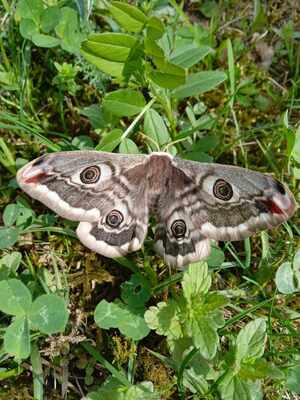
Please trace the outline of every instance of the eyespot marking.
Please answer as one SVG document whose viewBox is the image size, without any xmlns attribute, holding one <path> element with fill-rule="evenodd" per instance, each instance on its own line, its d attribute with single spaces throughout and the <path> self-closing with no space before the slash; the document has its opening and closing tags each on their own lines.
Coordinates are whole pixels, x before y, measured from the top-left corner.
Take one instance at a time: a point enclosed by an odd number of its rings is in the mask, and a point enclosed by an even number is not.
<svg viewBox="0 0 300 400">
<path fill-rule="evenodd" d="M 214 184 L 213 189 L 213 193 L 215 197 L 221 200 L 225 201 L 229 201 L 233 196 L 233 191 L 232 187 L 229 183 L 222 179 L 217 179 Z"/>
<path fill-rule="evenodd" d="M 123 222 L 124 218 L 122 213 L 117 210 L 112 210 L 106 217 L 106 224 L 112 228 L 116 228 Z"/>
<path fill-rule="evenodd" d="M 82 183 L 87 184 L 92 184 L 96 183 L 100 179 L 101 173 L 101 171 L 99 167 L 95 165 L 96 166 L 90 166 L 84 169 L 80 174 L 80 179 Z"/>
<path fill-rule="evenodd" d="M 186 223 L 182 219 L 178 219 L 173 222 L 171 226 L 171 230 L 175 238 L 179 239 L 184 237 L 187 229 L 186 227 Z"/>
</svg>

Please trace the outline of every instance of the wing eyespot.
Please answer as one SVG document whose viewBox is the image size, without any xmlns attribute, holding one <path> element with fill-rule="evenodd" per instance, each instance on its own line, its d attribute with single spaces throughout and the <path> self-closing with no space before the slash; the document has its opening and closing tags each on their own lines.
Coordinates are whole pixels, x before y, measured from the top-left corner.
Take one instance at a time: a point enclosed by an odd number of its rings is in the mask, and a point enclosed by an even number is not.
<svg viewBox="0 0 300 400">
<path fill-rule="evenodd" d="M 176 220 L 172 223 L 171 228 L 172 234 L 173 234 L 175 238 L 179 239 L 184 237 L 187 229 L 186 227 L 186 223 L 181 219 L 177 219 L 179 220 Z"/>
<path fill-rule="evenodd" d="M 93 184 L 99 181 L 101 175 L 101 171 L 99 167 L 97 166 L 90 166 L 86 168 L 80 173 L 80 179 L 82 183 L 87 184 Z"/>
<path fill-rule="evenodd" d="M 217 179 L 214 184 L 213 189 L 213 193 L 215 197 L 221 200 L 225 201 L 229 201 L 233 196 L 233 191 L 232 187 L 229 183 L 222 179 Z"/>
<path fill-rule="evenodd" d="M 123 222 L 124 218 L 122 213 L 117 210 L 112 210 L 106 217 L 106 224 L 112 228 L 116 228 Z"/>
</svg>

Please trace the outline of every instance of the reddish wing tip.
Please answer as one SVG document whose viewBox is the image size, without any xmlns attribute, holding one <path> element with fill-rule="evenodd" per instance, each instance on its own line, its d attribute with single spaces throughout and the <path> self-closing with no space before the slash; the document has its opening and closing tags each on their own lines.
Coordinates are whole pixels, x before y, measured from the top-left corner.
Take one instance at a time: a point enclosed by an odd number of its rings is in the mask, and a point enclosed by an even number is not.
<svg viewBox="0 0 300 400">
<path fill-rule="evenodd" d="M 269 212 L 273 213 L 271 214 L 276 214 L 283 215 L 285 214 L 283 210 L 276 205 L 275 202 L 270 199 L 266 200 L 264 200 L 262 201 L 267 208 Z"/>
<path fill-rule="evenodd" d="M 39 181 L 43 178 L 47 176 L 47 174 L 43 172 L 40 173 L 29 178 L 23 180 L 24 183 L 27 184 L 33 183 L 35 184 L 39 183 Z"/>
</svg>

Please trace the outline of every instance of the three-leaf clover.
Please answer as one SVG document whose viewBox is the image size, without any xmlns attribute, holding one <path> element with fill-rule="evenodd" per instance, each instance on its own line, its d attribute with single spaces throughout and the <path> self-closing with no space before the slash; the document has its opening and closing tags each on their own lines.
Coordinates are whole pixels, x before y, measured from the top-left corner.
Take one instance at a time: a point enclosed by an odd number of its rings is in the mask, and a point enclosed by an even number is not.
<svg viewBox="0 0 300 400">
<path fill-rule="evenodd" d="M 18 279 L 10 279 L 0 281 L 0 311 L 15 317 L 12 322 L 8 327 L 4 335 L 4 348 L 6 352 L 14 356 L 18 359 L 24 359 L 28 357 L 31 351 L 30 336 L 30 330 L 36 330 L 48 335 L 64 331 L 68 318 L 68 313 L 65 301 L 60 297 L 54 294 L 45 294 L 38 297 L 33 301 L 31 293 L 27 287 Z"/>
</svg>

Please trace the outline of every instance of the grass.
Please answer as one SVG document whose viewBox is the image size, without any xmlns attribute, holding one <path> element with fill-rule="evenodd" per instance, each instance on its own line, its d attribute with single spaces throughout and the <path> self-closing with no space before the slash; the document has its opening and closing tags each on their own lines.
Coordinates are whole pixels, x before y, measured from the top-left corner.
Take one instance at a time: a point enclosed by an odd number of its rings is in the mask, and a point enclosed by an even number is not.
<svg viewBox="0 0 300 400">
<path fill-rule="evenodd" d="M 6 312 L 0 303 L 0 399 L 87 399 L 121 398 L 123 392 L 133 399 L 235 399 L 234 394 L 242 400 L 271 399 L 298 399 L 300 394 L 299 271 L 291 276 L 292 261 L 299 268 L 295 256 L 300 247 L 298 214 L 277 229 L 259 234 L 242 242 L 220 243 L 208 261 L 212 283 L 209 294 L 199 291 L 195 297 L 200 303 L 204 314 L 196 315 L 199 303 L 187 304 L 181 285 L 190 273 L 196 283 L 210 278 L 200 277 L 190 268 L 187 273 L 171 270 L 153 251 L 153 220 L 142 250 L 123 259 L 111 260 L 91 252 L 76 239 L 74 223 L 55 216 L 52 212 L 20 191 L 15 180 L 16 171 L 27 162 L 46 152 L 96 148 L 100 150 L 148 153 L 160 148 L 193 160 L 233 164 L 268 173 L 287 183 L 299 201 L 299 69 L 300 57 L 299 6 L 292 3 L 229 0 L 222 2 L 132 2 L 138 9 L 125 8 L 130 3 L 100 2 L 88 10 L 85 2 L 68 2 L 66 12 L 59 3 L 49 12 L 50 2 L 43 2 L 49 18 L 30 14 L 24 2 L 1 1 L 0 6 L 0 209 L 5 235 L 0 237 L 0 284 L 14 278 L 28 289 L 33 301 L 45 294 L 63 299 L 68 308 L 69 318 L 65 325 L 47 334 L 43 326 L 31 326 L 26 337 L 19 333 L 17 344 L 28 339 L 31 351 L 24 357 L 8 351 L 7 340 L 10 325 L 19 315 Z M 211 321 L 220 318 L 206 311 L 213 305 L 209 301 L 217 302 L 216 313 L 221 312 L 223 319 L 207 347 L 218 341 L 213 357 L 204 357 L 203 346 L 195 346 L 201 335 L 183 333 L 182 341 L 175 342 L 156 306 L 161 302 L 176 316 L 194 315 L 185 323 L 207 317 L 207 338 Z M 123 44 L 116 54 L 111 50 L 106 55 L 109 65 L 107 72 L 101 53 L 96 62 L 80 53 L 80 44 L 91 32 L 113 32 L 129 34 L 137 40 L 129 50 Z M 197 81 L 197 94 L 176 98 L 176 81 L 201 72 L 224 71 L 209 88 L 204 89 L 205 82 Z M 113 114 L 108 106 L 109 92 L 132 89 L 131 101 L 118 96 L 120 114 Z M 104 327 L 97 310 L 108 302 L 120 319 Z M 288 277 L 280 274 L 280 280 L 294 278 L 294 289 L 284 294 L 275 274 L 288 261 Z M 112 72 L 127 50 L 126 73 L 123 77 Z M 238 366 L 239 346 L 243 334 L 249 351 Z M 143 15 L 156 17 L 151 28 L 142 25 Z M 172 57 L 187 56 L 181 64 L 170 66 Z M 205 57 L 196 60 L 197 52 L 205 51 L 205 45 L 211 48 Z M 131 331 L 123 326 L 131 317 L 136 325 Z M 151 321 L 146 325 L 143 315 L 150 310 Z M 239 379 L 232 391 L 229 380 Z M 135 338 L 143 329 L 148 330 L 144 337 Z M 132 114 L 127 110 L 134 105 L 138 109 Z M 239 370 L 238 374 L 230 379 L 230 372 Z M 141 105 L 137 100 L 140 93 L 144 96 Z M 159 324 L 154 327 L 154 313 Z M 132 306 L 141 303 L 139 310 Z M 252 336 L 257 342 L 251 345 Z"/>
</svg>

